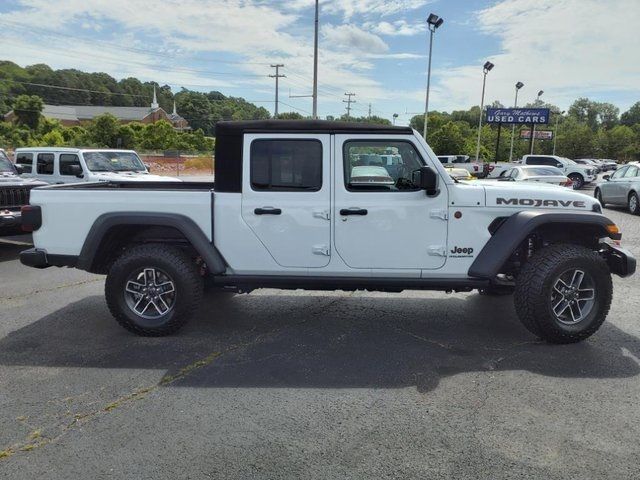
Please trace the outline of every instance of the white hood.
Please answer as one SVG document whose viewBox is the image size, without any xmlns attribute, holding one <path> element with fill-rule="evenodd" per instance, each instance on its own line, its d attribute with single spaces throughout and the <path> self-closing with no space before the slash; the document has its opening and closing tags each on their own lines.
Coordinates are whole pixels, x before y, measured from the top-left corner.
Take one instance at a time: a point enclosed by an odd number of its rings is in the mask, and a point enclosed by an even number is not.
<svg viewBox="0 0 640 480">
<path fill-rule="evenodd" d="M 183 181 L 177 178 L 150 174 L 145 172 L 96 172 L 91 174 L 92 178 L 98 181 L 126 181 L 159 182 L 179 182 Z"/>
<path fill-rule="evenodd" d="M 573 190 L 569 188 L 542 183 L 514 182 L 497 182 L 491 185 L 487 182 L 483 184 L 486 194 L 486 207 L 493 207 L 538 209 L 570 209 L 590 212 L 594 211 L 594 205 L 600 207 L 599 202 L 593 197 Z"/>
</svg>

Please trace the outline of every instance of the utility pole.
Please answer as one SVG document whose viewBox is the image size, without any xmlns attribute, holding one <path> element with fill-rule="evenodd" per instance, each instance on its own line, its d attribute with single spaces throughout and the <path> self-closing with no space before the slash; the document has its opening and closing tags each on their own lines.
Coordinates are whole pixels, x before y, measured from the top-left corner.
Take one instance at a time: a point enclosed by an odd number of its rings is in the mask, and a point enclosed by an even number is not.
<svg viewBox="0 0 640 480">
<path fill-rule="evenodd" d="M 368 118 L 371 118 L 371 112 L 372 106 L 370 102 L 368 105 Z"/>
<path fill-rule="evenodd" d="M 357 102 L 354 100 L 352 100 L 352 97 L 357 95 L 354 93 L 345 93 L 344 95 L 348 97 L 348 99 L 342 102 L 347 104 L 346 108 L 347 114 L 347 119 L 349 119 L 350 118 L 351 104 Z"/>
<path fill-rule="evenodd" d="M 314 62 L 313 85 L 313 104 L 312 113 L 313 119 L 317 119 L 317 103 L 318 95 L 317 97 L 318 79 L 318 40 L 319 18 L 319 0 L 315 0 L 315 22 L 314 45 Z"/>
<path fill-rule="evenodd" d="M 279 68 L 283 68 L 285 64 L 272 64 L 271 67 L 276 69 L 275 75 L 270 75 L 268 76 L 275 79 L 275 101 L 274 118 L 277 118 L 278 114 L 279 98 L 279 79 L 287 76 L 279 73 Z"/>
</svg>

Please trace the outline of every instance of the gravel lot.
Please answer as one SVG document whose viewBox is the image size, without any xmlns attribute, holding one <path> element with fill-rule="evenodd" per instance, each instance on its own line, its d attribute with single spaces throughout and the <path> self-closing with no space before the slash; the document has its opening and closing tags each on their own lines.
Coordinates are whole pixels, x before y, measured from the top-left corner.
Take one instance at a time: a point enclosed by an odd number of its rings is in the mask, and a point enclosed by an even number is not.
<svg viewBox="0 0 640 480">
<path fill-rule="evenodd" d="M 131 336 L 110 317 L 103 298 L 103 277 L 66 269 L 35 270 L 22 267 L 16 257 L 24 246 L 0 242 L 0 457 L 0 479 L 54 478 L 201 479 L 218 478 L 494 478 L 638 478 L 640 474 L 640 314 L 639 277 L 615 281 L 614 303 L 608 321 L 596 335 L 581 345 L 553 346 L 538 342 L 518 323 L 510 297 L 493 299 L 471 294 L 407 292 L 401 294 L 282 292 L 264 290 L 223 300 L 207 299 L 197 319 L 175 337 L 154 339 Z M 609 208 L 605 212 L 623 228 L 625 245 L 640 256 L 640 218 Z M 28 243 L 28 236 L 9 239 Z"/>
</svg>

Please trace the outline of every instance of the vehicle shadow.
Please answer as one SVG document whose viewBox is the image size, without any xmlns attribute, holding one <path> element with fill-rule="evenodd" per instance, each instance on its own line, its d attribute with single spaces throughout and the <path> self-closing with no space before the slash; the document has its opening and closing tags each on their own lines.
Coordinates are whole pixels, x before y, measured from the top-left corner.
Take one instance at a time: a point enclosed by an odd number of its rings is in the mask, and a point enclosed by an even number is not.
<svg viewBox="0 0 640 480">
<path fill-rule="evenodd" d="M 18 245 L 7 243 L 0 243 L 0 263 L 10 261 L 17 260 L 19 257 L 19 253 L 29 248 L 28 246 L 22 245 Z"/>
<path fill-rule="evenodd" d="M 422 393 L 434 389 L 442 378 L 466 372 L 521 370 L 552 377 L 569 378 L 624 378 L 639 375 L 640 366 L 629 354 L 640 358 L 640 340 L 607 322 L 591 340 L 572 345 L 550 345 L 537 340 L 521 327 L 514 313 L 510 297 L 490 298 L 473 295 L 442 298 L 402 298 L 393 296 L 273 295 L 238 295 L 222 302 L 207 299 L 198 317 L 177 336 L 161 338 L 142 338 L 126 332 L 111 318 L 101 297 L 90 297 L 70 305 L 0 339 L 0 365 L 11 366 L 160 369 L 170 376 L 186 370 L 190 372 L 171 382 L 171 386 L 208 388 L 225 387 L 346 388 L 397 388 L 414 386 Z"/>
</svg>

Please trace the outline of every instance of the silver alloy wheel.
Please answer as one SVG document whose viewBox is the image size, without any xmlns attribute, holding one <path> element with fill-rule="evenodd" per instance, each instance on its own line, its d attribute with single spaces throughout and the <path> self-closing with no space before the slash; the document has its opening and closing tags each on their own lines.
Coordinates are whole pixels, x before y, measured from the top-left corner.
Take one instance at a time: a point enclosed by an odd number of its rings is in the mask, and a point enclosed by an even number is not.
<svg viewBox="0 0 640 480">
<path fill-rule="evenodd" d="M 594 307 L 596 290 L 595 289 L 595 283 L 590 274 L 578 269 L 571 269 L 562 273 L 555 281 L 551 294 L 551 307 L 558 321 L 567 325 L 573 325 L 579 323 L 587 317 Z"/>
<path fill-rule="evenodd" d="M 175 304 L 176 298 L 176 289 L 173 280 L 164 272 L 156 268 L 146 267 L 135 271 L 130 275 L 125 284 L 125 300 L 129 308 L 137 315 L 145 319 L 154 320 L 164 316 L 172 310 Z"/>
<path fill-rule="evenodd" d="M 631 194 L 629 198 L 629 211 L 632 213 L 636 213 L 638 210 L 638 198 L 635 194 Z"/>
</svg>

